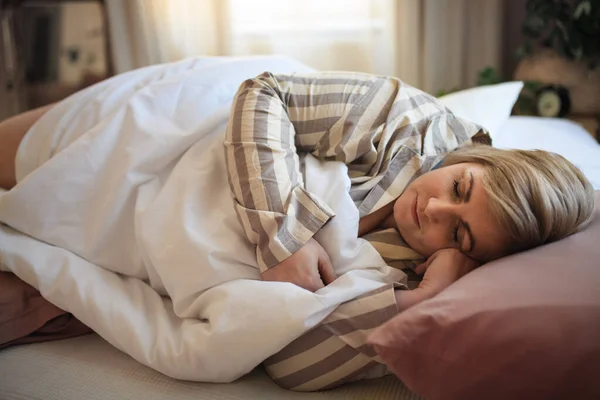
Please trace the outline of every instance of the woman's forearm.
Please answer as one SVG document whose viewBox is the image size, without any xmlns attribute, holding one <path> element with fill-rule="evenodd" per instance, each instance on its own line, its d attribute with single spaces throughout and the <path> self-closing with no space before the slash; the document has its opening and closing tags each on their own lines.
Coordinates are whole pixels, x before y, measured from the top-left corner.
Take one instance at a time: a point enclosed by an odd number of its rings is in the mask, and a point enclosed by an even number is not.
<svg viewBox="0 0 600 400">
<path fill-rule="evenodd" d="M 396 290 L 395 293 L 396 302 L 399 313 L 421 302 L 434 296 L 435 294 L 424 288 L 418 287 L 412 290 Z"/>
<path fill-rule="evenodd" d="M 303 95 L 284 91 L 275 76 L 269 73 L 265 73 L 256 78 L 248 80 L 242 84 L 235 97 L 224 143 L 226 158 L 226 165 L 237 212 L 248 239 L 257 246 L 257 261 L 262 273 L 277 265 L 299 250 L 334 214 L 328 206 L 314 195 L 305 191 L 296 146 L 296 131 L 288 114 L 288 106 L 284 101 Z"/>
</svg>

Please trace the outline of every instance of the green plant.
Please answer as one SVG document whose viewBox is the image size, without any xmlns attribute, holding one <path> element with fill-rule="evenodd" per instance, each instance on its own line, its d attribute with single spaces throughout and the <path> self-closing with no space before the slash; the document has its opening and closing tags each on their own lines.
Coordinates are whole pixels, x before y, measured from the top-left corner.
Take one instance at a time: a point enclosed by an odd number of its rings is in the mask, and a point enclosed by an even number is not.
<svg viewBox="0 0 600 400">
<path fill-rule="evenodd" d="M 600 65 L 600 0 L 528 0 L 526 4 L 526 17 L 522 27 L 522 31 L 526 38 L 526 43 L 516 52 L 519 58 L 532 54 L 536 50 L 542 48 L 549 48 L 553 49 L 562 56 L 568 59 L 588 62 L 590 69 Z"/>
<path fill-rule="evenodd" d="M 495 68 L 489 66 L 484 68 L 478 72 L 478 77 L 476 85 L 479 86 L 501 83 L 503 79 L 500 75 Z"/>
<path fill-rule="evenodd" d="M 544 84 L 540 82 L 536 81 L 525 81 L 524 86 L 517 100 L 513 110 L 513 114 L 520 115 L 536 115 L 537 111 L 537 94 L 540 89 Z"/>
</svg>

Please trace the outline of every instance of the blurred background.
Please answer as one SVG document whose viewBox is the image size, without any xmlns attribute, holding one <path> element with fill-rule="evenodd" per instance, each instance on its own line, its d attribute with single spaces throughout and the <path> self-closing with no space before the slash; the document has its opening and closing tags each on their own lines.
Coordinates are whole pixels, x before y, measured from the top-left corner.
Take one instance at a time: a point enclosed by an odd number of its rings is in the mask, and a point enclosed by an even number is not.
<svg viewBox="0 0 600 400">
<path fill-rule="evenodd" d="M 157 63 L 164 63 L 198 55 L 219 56 L 237 56 L 275 54 L 291 56 L 314 68 L 322 70 L 352 70 L 399 77 L 410 84 L 436 95 L 482 84 L 521 79 L 532 82 L 531 90 L 544 83 L 565 85 L 584 107 L 576 113 L 597 116 L 600 92 L 597 62 L 600 46 L 600 0 L 582 1 L 560 0 L 84 0 L 0 0 L 0 119 L 28 109 L 59 100 L 80 89 L 119 73 Z"/>
</svg>

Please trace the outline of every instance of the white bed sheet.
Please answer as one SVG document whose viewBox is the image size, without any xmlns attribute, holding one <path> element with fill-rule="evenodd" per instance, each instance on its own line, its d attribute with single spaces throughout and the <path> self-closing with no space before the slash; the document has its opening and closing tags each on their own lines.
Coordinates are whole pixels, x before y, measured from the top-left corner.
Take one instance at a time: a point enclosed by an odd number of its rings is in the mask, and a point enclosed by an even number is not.
<svg viewBox="0 0 600 400">
<path fill-rule="evenodd" d="M 37 289 L 53 304 L 69 312 L 117 348 L 158 371 L 178 379 L 211 382 L 227 382 L 239 378 L 325 318 L 338 305 L 388 284 L 406 279 L 404 273 L 388 266 L 369 242 L 355 238 L 360 216 L 348 192 L 350 181 L 344 163 L 320 162 L 310 155 L 305 158 L 304 182 L 307 190 L 322 199 L 338 215 L 314 236 L 328 253 L 339 279 L 314 294 L 290 283 L 261 281 L 254 246 L 246 239 L 233 206 L 225 166 L 223 144 L 232 98 L 242 82 L 267 70 L 276 73 L 307 72 L 311 70 L 291 60 L 274 57 L 250 58 L 219 58 L 201 57 L 142 69 L 120 75 L 81 91 L 57 104 L 31 128 L 19 149 L 16 166 L 18 186 L 0 197 L 0 237 L 0 270 L 9 270 Z"/>
<path fill-rule="evenodd" d="M 597 140 L 579 124 L 569 120 L 563 119 L 535 117 L 512 116 L 507 121 L 494 139 L 494 146 L 501 148 L 540 149 L 557 153 L 563 156 L 580 168 L 596 189 L 600 189 L 600 146 Z"/>
</svg>

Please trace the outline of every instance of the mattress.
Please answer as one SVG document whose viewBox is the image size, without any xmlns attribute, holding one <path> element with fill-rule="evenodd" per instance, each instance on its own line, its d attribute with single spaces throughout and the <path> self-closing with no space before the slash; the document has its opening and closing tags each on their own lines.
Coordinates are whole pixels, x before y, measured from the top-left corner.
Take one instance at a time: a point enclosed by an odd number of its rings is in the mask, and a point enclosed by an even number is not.
<svg viewBox="0 0 600 400">
<path fill-rule="evenodd" d="M 332 399 L 357 400 L 375 399 L 416 400 L 421 398 L 412 393 L 394 376 L 358 382 L 325 392 L 315 393 L 291 392 L 280 388 L 271 381 L 262 369 L 256 369 L 244 377 L 230 384 L 214 384 L 180 381 L 169 378 L 139 363 L 113 347 L 98 336 L 94 334 L 65 340 L 10 347 L 0 352 L 0 400 L 7 400 L 110 400 L 116 399 L 171 400 L 193 400 L 291 399 L 328 400 Z"/>
</svg>

